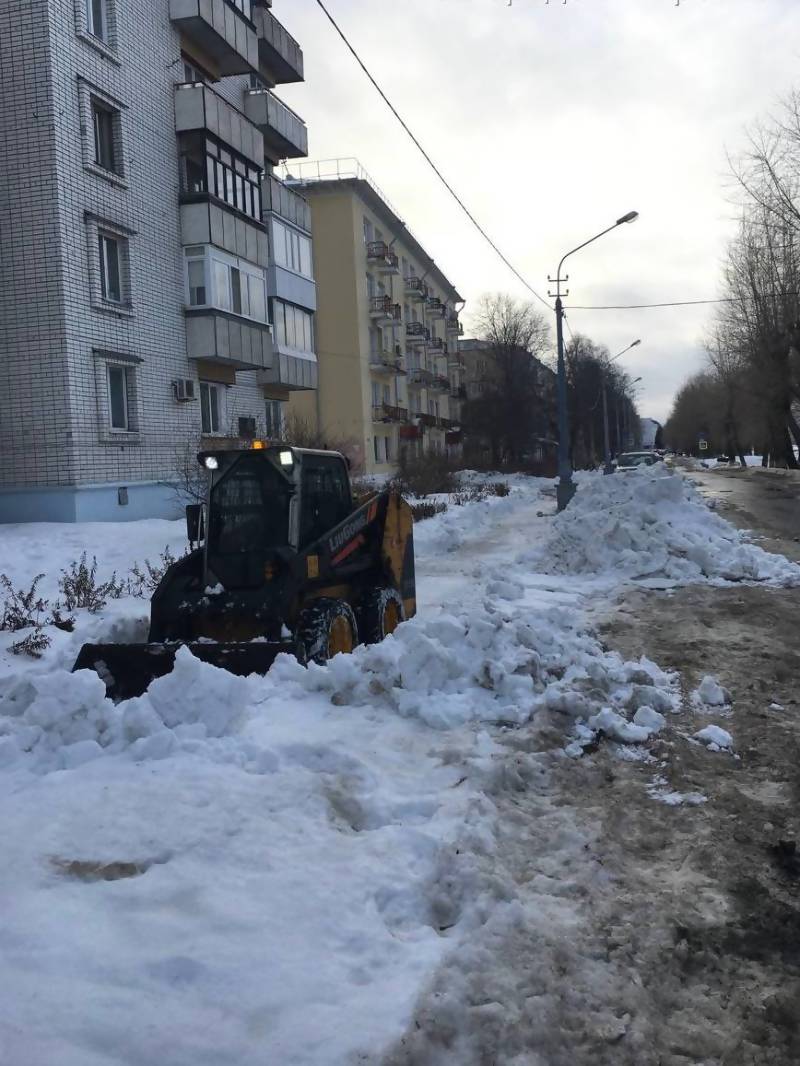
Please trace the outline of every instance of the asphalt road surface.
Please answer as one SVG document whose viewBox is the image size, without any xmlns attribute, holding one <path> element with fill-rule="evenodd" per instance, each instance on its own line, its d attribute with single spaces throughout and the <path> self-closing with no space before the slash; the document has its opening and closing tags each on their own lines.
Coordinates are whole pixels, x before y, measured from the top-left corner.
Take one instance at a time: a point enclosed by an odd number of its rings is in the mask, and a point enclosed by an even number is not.
<svg viewBox="0 0 800 1066">
<path fill-rule="evenodd" d="M 688 476 L 699 486 L 704 496 L 716 500 L 720 513 L 739 527 L 749 529 L 766 540 L 782 543 L 763 546 L 783 553 L 794 559 L 800 558 L 800 473 L 754 469 L 721 468 L 716 470 L 689 472 Z"/>
</svg>

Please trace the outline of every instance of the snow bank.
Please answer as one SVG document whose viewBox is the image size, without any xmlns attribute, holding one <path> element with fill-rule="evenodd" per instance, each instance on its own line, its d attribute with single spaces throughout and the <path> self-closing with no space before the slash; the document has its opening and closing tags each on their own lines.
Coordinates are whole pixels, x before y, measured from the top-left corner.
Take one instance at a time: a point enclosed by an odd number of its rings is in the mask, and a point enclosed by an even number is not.
<svg viewBox="0 0 800 1066">
<path fill-rule="evenodd" d="M 723 751 L 732 751 L 733 747 L 733 738 L 730 733 L 718 726 L 714 725 L 708 725 L 694 734 L 694 738 L 707 746 L 709 750 L 714 752 Z"/>
<path fill-rule="evenodd" d="M 660 465 L 609 476 L 594 474 L 580 479 L 579 489 L 569 507 L 553 521 L 553 532 L 546 544 L 525 556 L 525 562 L 535 568 L 549 573 L 608 574 L 639 580 L 664 580 L 674 584 L 704 581 L 760 581 L 784 585 L 800 585 L 800 566 L 749 543 L 730 523 L 710 512 L 695 488 L 682 476 Z"/>
</svg>

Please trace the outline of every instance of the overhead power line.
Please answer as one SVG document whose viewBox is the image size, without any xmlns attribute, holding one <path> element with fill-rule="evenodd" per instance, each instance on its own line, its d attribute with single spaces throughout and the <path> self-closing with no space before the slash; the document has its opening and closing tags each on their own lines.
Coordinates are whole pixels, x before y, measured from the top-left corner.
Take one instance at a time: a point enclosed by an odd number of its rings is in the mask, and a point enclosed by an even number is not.
<svg viewBox="0 0 800 1066">
<path fill-rule="evenodd" d="M 322 0 L 315 0 L 365 75 L 441 182 L 473 225 L 502 261 L 528 291 L 552 312 L 552 306 L 530 284 L 504 254 L 469 209 L 407 124 L 369 70 Z"/>
<path fill-rule="evenodd" d="M 678 301 L 655 303 L 620 305 L 566 305 L 564 310 L 614 310 L 662 308 L 719 304 L 740 302 L 740 298 L 736 297 Z M 768 299 L 799 296 L 800 292 L 787 292 L 783 293 L 757 294 L 757 298 Z"/>
</svg>

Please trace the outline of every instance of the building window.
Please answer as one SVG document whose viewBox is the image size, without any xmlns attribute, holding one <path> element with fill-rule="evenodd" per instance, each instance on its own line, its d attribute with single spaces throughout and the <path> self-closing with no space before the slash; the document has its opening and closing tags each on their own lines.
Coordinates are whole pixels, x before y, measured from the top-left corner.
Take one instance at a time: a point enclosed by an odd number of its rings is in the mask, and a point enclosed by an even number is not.
<svg viewBox="0 0 800 1066">
<path fill-rule="evenodd" d="M 95 98 L 91 98 L 92 120 L 94 136 L 94 160 L 97 165 L 108 171 L 118 174 L 122 172 L 121 162 L 117 145 L 119 132 L 120 116 L 118 112 L 105 105 Z"/>
<path fill-rule="evenodd" d="M 108 7 L 107 0 L 86 0 L 86 6 L 87 28 L 89 33 L 93 36 L 104 42 L 108 42 L 109 36 L 109 30 Z"/>
<path fill-rule="evenodd" d="M 251 163 L 215 139 L 210 137 L 198 138 L 189 136 L 183 139 L 181 153 L 183 194 L 188 195 L 206 194 L 212 196 L 259 222 L 262 218 L 260 185 L 261 171 Z"/>
<path fill-rule="evenodd" d="M 273 221 L 273 254 L 276 264 L 310 279 L 313 278 L 311 243 L 310 239 L 279 222 Z"/>
<path fill-rule="evenodd" d="M 215 384 L 201 381 L 200 386 L 201 412 L 201 429 L 204 434 L 220 434 L 222 404 L 221 399 L 222 386 Z"/>
<path fill-rule="evenodd" d="M 374 229 L 370 220 L 366 217 L 363 217 L 363 223 L 364 241 L 367 246 L 374 241 Z"/>
<path fill-rule="evenodd" d="M 273 323 L 276 342 L 283 347 L 310 354 L 314 354 L 313 314 L 278 299 L 273 299 Z"/>
<path fill-rule="evenodd" d="M 185 83 L 204 83 L 208 80 L 208 77 L 195 62 L 184 56 L 182 57 L 183 67 L 183 79 Z"/>
<path fill-rule="evenodd" d="M 266 277 L 263 269 L 244 260 L 228 255 L 212 246 L 200 245 L 185 248 L 187 301 L 189 307 L 216 307 L 263 323 L 267 322 Z"/>
<path fill-rule="evenodd" d="M 376 463 L 381 463 L 381 439 L 376 435 L 373 439 L 374 451 L 374 456 Z"/>
<path fill-rule="evenodd" d="M 269 440 L 282 440 L 284 436 L 284 404 L 278 400 L 267 400 L 265 407 L 265 419 L 266 435 Z"/>
<path fill-rule="evenodd" d="M 100 231 L 98 237 L 99 263 L 99 271 L 101 294 L 104 300 L 114 303 L 123 303 L 122 274 L 122 239 Z"/>
<path fill-rule="evenodd" d="M 107 370 L 109 405 L 109 422 L 111 430 L 128 432 L 130 428 L 129 415 L 129 393 L 128 372 L 126 368 L 120 366 L 108 365 Z"/>
</svg>

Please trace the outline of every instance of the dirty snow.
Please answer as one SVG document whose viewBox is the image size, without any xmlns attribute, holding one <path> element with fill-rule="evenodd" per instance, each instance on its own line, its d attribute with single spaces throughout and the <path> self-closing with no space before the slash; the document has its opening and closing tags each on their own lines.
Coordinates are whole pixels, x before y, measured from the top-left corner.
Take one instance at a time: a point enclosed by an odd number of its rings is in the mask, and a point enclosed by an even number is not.
<svg viewBox="0 0 800 1066">
<path fill-rule="evenodd" d="M 732 700 L 730 692 L 719 684 L 717 678 L 706 674 L 698 687 L 691 693 L 691 702 L 698 710 L 716 710 L 730 707 Z"/>
<path fill-rule="evenodd" d="M 694 738 L 707 746 L 709 750 L 714 752 L 723 751 L 731 751 L 733 747 L 733 736 L 727 731 L 718 726 L 712 724 L 705 727 L 695 733 Z"/>
<path fill-rule="evenodd" d="M 705 507 L 681 478 L 634 472 L 624 478 L 584 477 L 570 510 L 554 519 L 550 483 L 515 477 L 510 495 L 454 508 L 416 527 L 419 615 L 384 643 L 309 669 L 282 655 L 266 678 L 235 678 L 180 651 L 173 674 L 154 682 L 143 697 L 113 705 L 97 676 L 67 672 L 83 641 L 143 639 L 148 604 L 126 596 L 97 614 L 78 611 L 75 633 L 52 630 L 53 645 L 37 663 L 8 654 L 13 635 L 0 632 L 0 801 L 3 805 L 0 962 L 5 1011 L 0 1026 L 0 1062 L 94 1066 L 168 1060 L 171 1066 L 282 1063 L 316 1066 L 372 1061 L 404 1033 L 425 989 L 446 983 L 453 1026 L 461 1025 L 456 989 L 475 967 L 504 967 L 491 947 L 521 929 L 564 943 L 575 925 L 569 886 L 606 892 L 603 868 L 591 855 L 592 833 L 575 826 L 568 803 L 550 793 L 550 768 L 602 741 L 643 760 L 682 708 L 678 678 L 644 657 L 630 662 L 603 648 L 586 618 L 625 579 L 718 580 L 736 573 L 750 580 L 797 581 L 800 569 L 747 543 Z M 182 524 L 141 522 L 119 527 L 0 526 L 4 565 L 16 586 L 44 571 L 43 592 L 55 597 L 58 572 L 85 549 L 97 555 L 101 580 L 183 541 Z M 537 872 L 522 891 L 506 851 L 509 831 L 497 810 L 522 787 L 537 805 L 535 818 L 521 827 L 520 852 Z M 509 760 L 504 736 L 535 737 L 541 727 L 550 739 L 544 750 Z M 650 795 L 660 802 L 691 807 L 706 797 L 675 793 L 657 778 Z M 611 1002 L 603 1026 L 616 1025 Z"/>
</svg>

